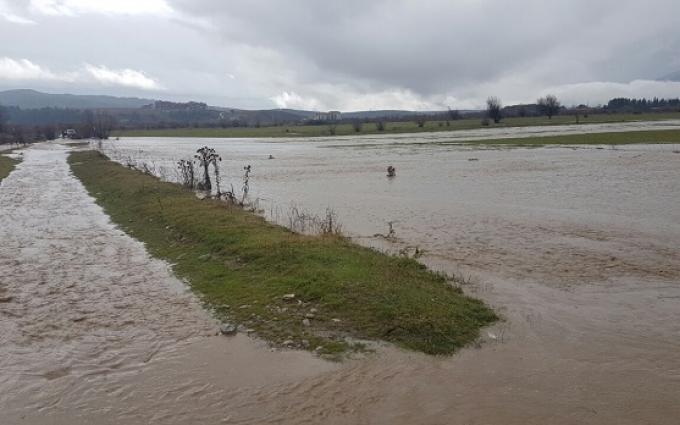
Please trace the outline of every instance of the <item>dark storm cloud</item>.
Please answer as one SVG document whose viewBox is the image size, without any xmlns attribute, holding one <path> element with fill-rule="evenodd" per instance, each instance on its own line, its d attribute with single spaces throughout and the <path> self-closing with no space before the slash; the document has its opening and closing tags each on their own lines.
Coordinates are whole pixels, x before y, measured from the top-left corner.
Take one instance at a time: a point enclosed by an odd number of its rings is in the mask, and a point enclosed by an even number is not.
<svg viewBox="0 0 680 425">
<path fill-rule="evenodd" d="M 507 102 L 531 101 L 547 92 L 556 92 L 567 102 L 601 102 L 614 95 L 680 96 L 680 84 L 648 81 L 680 69 L 680 3 L 670 0 L 630 1 L 447 0 L 412 1 L 392 0 L 322 2 L 311 0 L 154 0 L 146 3 L 127 0 L 25 0 L 3 8 L 0 0 L 0 15 L 9 25 L 0 26 L 0 38 L 26 36 L 24 45 L 0 47 L 0 59 L 27 59 L 44 69 L 42 74 L 34 69 L 25 71 L 53 82 L 60 77 L 71 76 L 71 85 L 79 85 L 84 75 L 93 81 L 85 66 L 91 64 L 110 70 L 108 83 L 125 82 L 140 90 L 162 90 L 169 97 L 192 97 L 235 106 L 266 107 L 271 105 L 327 109 L 475 107 L 490 95 L 500 96 Z M 106 45 L 106 55 L 94 55 L 91 50 L 70 47 L 83 44 L 83 38 L 95 45 Z M 93 28 L 92 14 L 101 15 L 102 31 Z M 67 64 L 54 55 L 54 48 L 67 51 Z M 51 37 L 50 49 L 34 39 Z M 63 31 L 63 20 L 79 23 Z M 18 71 L 5 62 L 5 75 Z M 80 70 L 68 69 L 68 64 L 78 65 Z M 3 70 L 0 60 L 0 84 Z"/>
</svg>

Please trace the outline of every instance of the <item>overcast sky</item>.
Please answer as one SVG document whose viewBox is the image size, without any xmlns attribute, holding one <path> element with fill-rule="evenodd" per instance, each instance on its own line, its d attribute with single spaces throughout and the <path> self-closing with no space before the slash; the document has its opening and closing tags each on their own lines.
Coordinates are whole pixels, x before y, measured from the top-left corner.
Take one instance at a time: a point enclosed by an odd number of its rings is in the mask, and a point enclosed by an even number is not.
<svg viewBox="0 0 680 425">
<path fill-rule="evenodd" d="M 204 101 L 214 105 L 248 108 L 293 108 L 327 110 L 411 109 L 418 110 L 479 108 L 490 95 L 499 96 L 505 104 L 534 101 L 543 94 L 554 93 L 566 104 L 599 104 L 613 97 L 680 97 L 680 82 L 658 81 L 660 77 L 680 71 L 680 0 L 327 0 L 0 0 L 0 89 L 33 88 L 50 92 L 126 95 L 164 99 Z"/>
</svg>

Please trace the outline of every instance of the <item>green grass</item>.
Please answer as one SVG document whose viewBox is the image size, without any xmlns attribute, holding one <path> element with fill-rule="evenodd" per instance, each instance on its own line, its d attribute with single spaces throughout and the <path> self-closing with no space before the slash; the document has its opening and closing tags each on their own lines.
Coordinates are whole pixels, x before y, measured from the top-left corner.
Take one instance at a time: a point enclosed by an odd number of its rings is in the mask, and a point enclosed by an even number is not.
<svg viewBox="0 0 680 425">
<path fill-rule="evenodd" d="M 213 138 L 264 137 L 309 137 L 330 136 L 329 125 L 289 125 L 252 128 L 198 128 L 122 130 L 114 132 L 112 136 L 139 137 L 198 137 Z M 564 125 L 577 123 L 575 117 L 571 115 L 559 115 L 549 119 L 545 117 L 524 117 L 508 118 L 497 124 L 492 123 L 487 127 L 482 127 L 480 119 L 465 119 L 450 121 L 448 127 L 445 121 L 427 121 L 423 128 L 418 127 L 414 121 L 396 122 L 386 122 L 386 131 L 378 132 L 374 123 L 364 123 L 361 132 L 355 132 L 351 124 L 341 124 L 336 127 L 336 135 L 414 133 L 440 131 L 467 130 L 481 128 L 508 127 L 518 127 L 544 125 Z M 591 115 L 587 118 L 580 117 L 579 124 L 585 124 L 665 120 L 674 119 L 680 119 L 680 113 L 650 113 L 648 114 L 599 114 Z"/>
<path fill-rule="evenodd" d="M 421 142 L 413 142 L 414 145 L 486 145 L 492 146 L 497 145 L 538 147 L 549 145 L 612 145 L 635 144 L 667 144 L 680 143 L 680 130 L 651 130 L 649 131 L 615 132 L 549 136 L 474 140 L 464 140 L 458 139 Z M 377 146 L 374 144 L 367 143 L 359 145 L 363 147 Z M 398 142 L 400 147 L 410 143 Z M 337 147 L 343 145 L 333 144 Z"/>
<path fill-rule="evenodd" d="M 634 144 L 680 143 L 680 130 L 651 130 L 647 131 L 615 132 L 579 134 L 537 137 L 531 137 L 504 139 L 490 139 L 460 142 L 467 144 L 500 145 L 536 146 L 553 145 L 611 145 Z"/>
<path fill-rule="evenodd" d="M 255 330 L 260 337 L 279 345 L 291 339 L 296 347 L 323 347 L 321 352 L 332 353 L 350 348 L 344 337 L 388 341 L 405 348 L 432 354 L 448 354 L 476 339 L 480 328 L 497 320 L 496 314 L 480 301 L 466 296 L 444 277 L 429 271 L 415 260 L 388 256 L 357 245 L 340 236 L 303 236 L 267 222 L 259 216 L 217 201 L 197 199 L 193 193 L 180 187 L 126 168 L 93 151 L 72 153 L 69 159 L 72 169 L 91 194 L 121 228 L 143 242 L 153 255 L 173 263 L 175 273 L 189 281 L 193 289 L 221 318 L 239 323 Z M 312 308 L 318 309 L 308 328 L 302 321 Z M 282 296 L 293 292 L 301 303 L 286 301 Z"/>
<path fill-rule="evenodd" d="M 3 155 L 3 153 L 8 153 L 9 151 L 4 152 L 0 150 L 0 182 L 11 173 L 15 166 L 19 161 L 9 158 Z"/>
</svg>

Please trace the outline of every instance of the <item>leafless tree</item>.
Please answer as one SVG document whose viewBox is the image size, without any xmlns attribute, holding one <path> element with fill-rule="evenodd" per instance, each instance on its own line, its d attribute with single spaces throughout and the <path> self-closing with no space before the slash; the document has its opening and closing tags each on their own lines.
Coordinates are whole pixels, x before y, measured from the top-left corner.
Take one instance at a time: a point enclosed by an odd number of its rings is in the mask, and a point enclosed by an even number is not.
<svg viewBox="0 0 680 425">
<path fill-rule="evenodd" d="M 448 111 L 448 116 L 450 120 L 456 120 L 460 119 L 460 112 L 457 110 L 452 110 L 449 106 Z"/>
<path fill-rule="evenodd" d="M 8 119 L 8 115 L 6 112 L 4 107 L 0 106 L 0 133 L 1 135 L 4 131 L 5 127 L 5 123 L 6 123 Z"/>
<path fill-rule="evenodd" d="M 556 96 L 552 95 L 548 95 L 538 99 L 537 102 L 539 111 L 550 119 L 555 115 L 558 115 L 561 105 Z"/>
<path fill-rule="evenodd" d="M 487 114 L 488 118 L 493 119 L 494 123 L 499 123 L 502 118 L 502 104 L 499 98 L 491 96 L 487 100 Z"/>
<path fill-rule="evenodd" d="M 100 111 L 87 111 L 85 121 L 86 130 L 81 134 L 98 139 L 108 139 L 115 124 L 114 118 L 108 113 Z"/>
<path fill-rule="evenodd" d="M 184 187 L 191 189 L 195 188 L 195 176 L 194 165 L 193 161 L 187 160 L 181 160 L 177 162 L 177 167 L 180 175 L 180 179 Z"/>
<path fill-rule="evenodd" d="M 218 192 L 219 190 L 219 180 L 218 161 L 222 160 L 221 156 L 216 153 L 215 149 L 204 146 L 196 151 L 195 157 L 198 161 L 200 166 L 202 166 L 204 171 L 203 182 L 199 184 L 199 189 L 207 191 L 211 191 L 212 187 L 209 171 L 211 163 L 216 171 L 216 178 L 218 186 Z"/>
<path fill-rule="evenodd" d="M 424 115 L 420 115 L 416 117 L 415 121 L 417 125 L 419 128 L 423 128 L 425 126 L 426 122 L 426 118 Z"/>
<path fill-rule="evenodd" d="M 249 191 L 249 179 L 251 171 L 251 167 L 252 166 L 248 165 L 244 167 L 244 175 L 243 179 L 242 196 L 241 205 L 244 205 Z"/>
<path fill-rule="evenodd" d="M 359 120 L 354 120 L 352 123 L 353 130 L 358 133 L 361 132 L 362 128 L 362 122 Z"/>
</svg>

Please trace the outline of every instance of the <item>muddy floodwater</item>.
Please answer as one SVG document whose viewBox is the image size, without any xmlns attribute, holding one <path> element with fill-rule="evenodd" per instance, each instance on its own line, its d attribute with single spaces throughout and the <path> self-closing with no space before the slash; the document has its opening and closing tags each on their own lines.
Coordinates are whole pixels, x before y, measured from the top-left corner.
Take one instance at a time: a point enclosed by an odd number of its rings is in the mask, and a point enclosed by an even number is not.
<svg viewBox="0 0 680 425">
<path fill-rule="evenodd" d="M 24 162 L 0 186 L 0 296 L 10 300 L 0 304 L 0 410 L 10 423 L 96 423 L 473 424 L 677 424 L 680 413 L 680 156 L 677 145 L 654 145 L 524 148 L 467 147 L 447 142 L 447 135 L 311 139 L 307 140 L 129 138 L 104 143 L 104 151 L 124 162 L 143 163 L 167 179 L 176 178 L 172 161 L 188 157 L 204 143 L 222 153 L 223 184 L 240 190 L 243 165 L 252 165 L 250 196 L 270 219 L 286 224 L 292 207 L 317 214 L 333 208 L 347 234 L 362 243 L 393 252 L 423 250 L 422 262 L 467 279 L 466 291 L 489 302 L 506 320 L 484 331 L 481 342 L 450 357 L 432 357 L 387 347 L 366 358 L 333 365 L 302 352 L 272 352 L 263 344 L 240 335 L 233 339 L 214 336 L 215 324 L 164 263 L 149 258 L 142 245 L 116 229 L 68 171 L 65 148 L 40 146 L 25 151 Z M 390 242 L 375 234 L 387 234 L 390 221 L 397 240 Z M 387 165 L 396 167 L 396 178 L 385 177 Z M 524 129 L 526 134 L 565 130 Z"/>
</svg>

